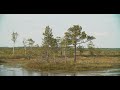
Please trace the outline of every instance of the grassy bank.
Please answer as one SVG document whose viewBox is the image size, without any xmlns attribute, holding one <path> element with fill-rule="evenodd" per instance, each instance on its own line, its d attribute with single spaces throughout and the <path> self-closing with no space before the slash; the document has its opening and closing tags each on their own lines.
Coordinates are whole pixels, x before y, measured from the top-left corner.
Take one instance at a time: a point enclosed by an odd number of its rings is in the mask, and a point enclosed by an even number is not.
<svg viewBox="0 0 120 90">
<path fill-rule="evenodd" d="M 33 61 L 35 62 L 30 62 L 26 64 L 26 67 L 28 67 L 32 69 L 39 69 L 43 71 L 53 71 L 58 70 L 56 71 L 60 70 L 69 72 L 77 71 L 81 71 L 96 70 L 101 70 L 111 68 L 115 68 L 120 66 L 120 60 L 119 58 L 111 57 L 102 58 L 98 57 L 100 58 L 82 58 L 78 60 L 76 64 L 74 64 L 74 62 L 69 60 L 65 62 L 66 61 L 58 62 L 53 62 L 55 61 L 47 63 L 45 62 L 41 62 L 35 61 L 37 62 Z"/>
<path fill-rule="evenodd" d="M 72 55 L 72 57 L 70 57 L 69 54 L 65 60 L 64 56 L 62 57 L 60 57 L 60 54 L 54 58 L 49 59 L 49 61 L 45 60 L 46 59 L 42 57 L 41 58 L 42 54 L 41 48 L 33 48 L 32 52 L 27 53 L 27 55 L 24 55 L 24 49 L 22 48 L 16 48 L 15 52 L 17 53 L 13 56 L 12 53 L 12 48 L 0 48 L 0 64 L 2 64 L 10 66 L 14 66 L 18 65 L 27 69 L 41 71 L 59 71 L 72 72 L 81 71 L 98 70 L 102 70 L 112 68 L 119 68 L 120 66 L 120 49 L 101 49 L 99 53 L 98 51 L 95 55 L 92 56 L 90 55 L 88 50 L 86 49 L 85 48 L 84 53 L 81 54 L 83 55 L 79 55 L 79 52 L 77 52 L 77 61 L 75 65 L 73 61 L 74 60 Z M 30 54 L 30 58 L 29 60 L 29 56 Z M 28 49 L 27 52 L 29 51 Z"/>
<path fill-rule="evenodd" d="M 25 59 L 15 59 L 1 60 L 5 62 L 7 63 L 3 63 L 3 64 L 11 66 L 21 65 L 21 67 L 23 67 L 27 69 L 41 71 L 56 71 L 71 72 L 81 71 L 98 70 L 102 70 L 112 68 L 116 68 L 120 67 L 120 58 L 118 57 L 94 57 L 96 58 L 92 57 L 87 58 L 85 57 L 79 57 L 78 56 L 77 61 L 75 65 L 72 59 L 74 58 L 68 58 L 66 61 L 62 59 L 60 60 L 61 59 L 56 60 L 52 60 L 48 62 L 43 60 L 39 60 L 33 59 L 29 60 Z"/>
</svg>

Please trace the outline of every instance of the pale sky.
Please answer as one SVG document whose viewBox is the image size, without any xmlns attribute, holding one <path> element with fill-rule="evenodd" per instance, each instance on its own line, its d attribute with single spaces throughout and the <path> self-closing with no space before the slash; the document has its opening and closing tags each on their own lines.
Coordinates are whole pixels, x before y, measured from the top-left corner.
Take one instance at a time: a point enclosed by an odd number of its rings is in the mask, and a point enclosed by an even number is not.
<svg viewBox="0 0 120 90">
<path fill-rule="evenodd" d="M 74 25 L 78 25 L 82 26 L 83 30 L 84 31 L 85 31 L 90 35 L 94 35 L 96 38 L 96 40 L 93 40 L 94 43 L 96 47 L 105 48 L 120 48 L 120 14 L 0 14 L 0 47 L 10 47 L 14 44 L 13 43 L 11 40 L 11 35 L 13 31 L 16 32 L 18 32 L 19 35 L 16 44 L 16 46 L 23 46 L 22 42 L 23 40 L 23 38 L 32 38 L 35 42 L 37 44 L 41 45 L 43 36 L 42 34 L 44 31 L 45 27 L 49 25 L 52 29 L 54 37 L 58 36 L 62 37 L 69 27 L 73 26 Z"/>
</svg>

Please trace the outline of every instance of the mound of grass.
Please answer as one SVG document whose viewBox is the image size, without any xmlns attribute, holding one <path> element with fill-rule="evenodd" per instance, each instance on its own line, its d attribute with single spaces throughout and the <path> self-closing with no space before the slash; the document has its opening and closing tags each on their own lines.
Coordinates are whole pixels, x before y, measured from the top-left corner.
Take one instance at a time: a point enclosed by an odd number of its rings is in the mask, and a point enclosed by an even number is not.
<svg viewBox="0 0 120 90">
<path fill-rule="evenodd" d="M 82 58 L 76 61 L 78 62 L 74 63 L 71 59 L 71 58 L 66 61 L 57 61 L 56 59 L 56 63 L 54 60 L 52 60 L 49 62 L 43 61 L 45 62 L 37 61 L 32 61 L 32 60 L 28 62 L 25 66 L 26 68 L 38 70 L 47 71 L 63 71 L 67 72 L 65 71 L 70 72 L 82 71 L 97 70 L 101 70 L 116 67 L 114 66 L 120 65 L 120 61 L 119 58 L 113 58 L 115 57 L 110 58 L 112 57 L 100 58 L 101 57 L 94 58 L 90 57 L 92 58 L 84 58 L 80 57 Z"/>
</svg>

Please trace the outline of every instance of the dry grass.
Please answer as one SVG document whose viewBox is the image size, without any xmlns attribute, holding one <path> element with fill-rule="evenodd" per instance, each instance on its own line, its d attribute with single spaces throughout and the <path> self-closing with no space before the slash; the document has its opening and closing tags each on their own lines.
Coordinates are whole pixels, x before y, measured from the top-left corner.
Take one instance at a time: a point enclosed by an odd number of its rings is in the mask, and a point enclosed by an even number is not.
<svg viewBox="0 0 120 90">
<path fill-rule="evenodd" d="M 23 66 L 28 63 L 29 63 L 29 61 L 25 59 L 3 59 L 2 61 L 6 62 L 5 63 L 1 63 L 8 66 L 14 66 L 19 65 Z"/>
<path fill-rule="evenodd" d="M 76 71 L 91 70 L 99 70 L 109 68 L 119 67 L 120 65 L 120 57 L 77 57 L 77 61 L 74 65 L 73 58 L 67 58 L 67 60 L 62 59 L 58 58 L 57 60 L 51 60 L 48 62 L 44 60 L 39 60 L 33 59 L 29 60 L 25 59 L 15 59 L 1 60 L 7 63 L 3 63 L 10 66 L 15 66 L 19 64 L 20 65 L 25 68 L 37 70 L 49 71 L 53 71 L 57 70 L 58 72 L 58 70 L 63 71 L 70 71 L 68 72 Z"/>
<path fill-rule="evenodd" d="M 93 70 L 98 70 L 111 68 L 120 67 L 120 58 L 116 57 L 105 57 L 91 58 L 93 57 L 89 58 L 81 57 L 81 59 L 78 59 L 76 63 L 77 64 L 74 64 L 73 59 L 74 58 L 67 58 L 69 59 L 65 61 L 65 60 L 58 61 L 56 60 L 57 61 L 51 60 L 50 62 L 42 61 L 41 63 L 41 60 L 37 61 L 33 60 L 27 61 L 27 63 L 23 66 L 26 68 L 38 70 L 47 71 L 59 71 L 57 70 L 62 71 L 68 71 L 66 72 L 70 71 L 68 72 L 78 71 Z"/>
</svg>

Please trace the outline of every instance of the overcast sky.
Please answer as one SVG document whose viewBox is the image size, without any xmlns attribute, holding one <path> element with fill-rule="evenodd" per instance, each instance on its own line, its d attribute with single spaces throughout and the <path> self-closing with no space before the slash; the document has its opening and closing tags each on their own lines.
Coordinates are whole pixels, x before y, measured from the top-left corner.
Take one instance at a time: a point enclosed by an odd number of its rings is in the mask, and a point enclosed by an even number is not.
<svg viewBox="0 0 120 90">
<path fill-rule="evenodd" d="M 32 38 L 36 43 L 37 44 L 41 45 L 42 40 L 43 36 L 42 34 L 44 31 L 45 27 L 49 25 L 52 29 L 53 30 L 53 34 L 55 37 L 58 36 L 62 37 L 69 27 L 73 26 L 74 25 L 78 25 L 82 26 L 83 30 L 84 31 L 85 31 L 90 35 L 94 35 L 96 38 L 96 40 L 94 40 L 94 43 L 96 47 L 105 48 L 120 48 L 120 15 L 118 14 L 0 14 L 0 47 L 4 47 L 3 46 L 7 47 L 11 47 L 13 44 L 13 42 L 11 40 L 11 35 L 13 31 L 16 32 L 18 32 L 19 35 L 16 44 L 16 46 L 20 46 L 24 45 L 22 43 L 23 38 Z"/>
</svg>

